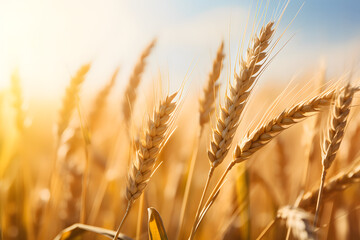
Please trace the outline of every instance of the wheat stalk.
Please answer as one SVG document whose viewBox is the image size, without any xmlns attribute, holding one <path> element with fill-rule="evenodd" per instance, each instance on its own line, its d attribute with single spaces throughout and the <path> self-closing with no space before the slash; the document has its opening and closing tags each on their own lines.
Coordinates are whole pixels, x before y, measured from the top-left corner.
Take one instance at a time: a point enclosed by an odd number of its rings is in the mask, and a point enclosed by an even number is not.
<svg viewBox="0 0 360 240">
<path fill-rule="evenodd" d="M 209 75 L 208 79 L 207 84 L 204 88 L 203 98 L 199 98 L 199 117 L 200 131 L 198 136 L 197 141 L 200 141 L 204 126 L 210 120 L 210 116 L 214 110 L 214 104 L 218 91 L 220 85 L 217 82 L 220 76 L 222 67 L 222 63 L 225 56 L 224 53 L 224 44 L 222 41 L 217 51 L 216 57 L 213 62 L 212 72 Z M 182 232 L 183 222 L 188 201 L 189 197 L 190 189 L 194 172 L 199 142 L 196 142 L 196 150 L 194 151 L 190 161 L 190 165 L 189 172 L 186 182 L 185 191 L 180 212 L 180 218 L 176 235 L 176 239 L 180 239 L 180 236 Z"/>
<path fill-rule="evenodd" d="M 74 137 L 72 137 L 63 144 L 68 146 L 68 151 L 64 155 L 65 158 L 59 158 L 63 162 L 61 166 L 61 172 L 60 176 L 64 187 L 63 191 L 61 195 L 62 199 L 59 205 L 60 210 L 58 212 L 59 216 L 65 224 L 66 226 L 70 225 L 79 221 L 80 209 L 80 205 L 82 189 L 81 181 L 83 173 L 83 167 L 77 162 L 75 152 L 72 152 L 78 149 L 78 144 L 81 142 L 74 143 L 71 141 L 75 141 Z M 75 140 L 81 141 L 80 131 L 79 130 L 73 135 L 77 134 L 78 139 Z"/>
<path fill-rule="evenodd" d="M 133 70 L 132 74 L 130 78 L 124 94 L 124 97 L 122 101 L 122 108 L 124 120 L 126 125 L 128 125 L 130 121 L 132 109 L 132 107 L 135 101 L 137 96 L 136 93 L 137 88 L 140 83 L 142 74 L 144 71 L 146 64 L 146 58 L 150 55 L 151 51 L 155 45 L 157 40 L 153 40 L 144 50 L 141 55 Z"/>
<path fill-rule="evenodd" d="M 58 151 L 63 137 L 64 132 L 68 127 L 73 113 L 77 105 L 80 88 L 85 79 L 86 75 L 90 69 L 91 65 L 92 64 L 88 63 L 80 67 L 76 73 L 74 77 L 71 78 L 70 85 L 66 89 L 65 95 L 63 97 L 63 102 L 61 108 L 59 112 L 59 119 L 57 125 L 57 138 L 55 150 Z M 60 178 L 54 174 L 50 178 L 50 192 L 52 193 L 49 200 L 44 212 L 44 226 L 41 230 L 39 238 L 43 238 L 46 231 L 50 230 L 47 225 L 49 222 L 49 218 L 51 218 L 53 209 L 55 209 L 57 205 L 57 200 L 54 196 L 54 192 L 58 191 Z M 53 163 L 51 167 L 51 171 L 55 171 L 58 163 L 58 156 L 56 151 Z"/>
<path fill-rule="evenodd" d="M 124 221 L 127 216 L 134 201 L 140 197 L 147 185 L 153 172 L 156 160 L 166 141 L 170 130 L 174 120 L 174 112 L 176 108 L 176 102 L 173 101 L 178 92 L 166 97 L 165 101 L 160 102 L 159 108 L 154 110 L 152 119 L 148 120 L 146 128 L 144 130 L 144 136 L 137 150 L 135 161 L 132 163 L 128 173 L 128 177 L 126 191 L 126 196 L 128 203 L 126 212 L 118 228 L 117 233 L 113 240 L 115 240 L 120 232 L 121 227 Z"/>
<path fill-rule="evenodd" d="M 90 64 L 85 64 L 78 70 L 75 76 L 71 78 L 71 80 L 70 85 L 66 88 L 66 92 L 63 98 L 63 102 L 62 107 L 59 114 L 60 118 L 58 122 L 58 138 L 61 138 L 61 136 L 69 124 L 72 115 L 76 107 L 77 98 L 82 84 L 85 79 L 85 75 L 86 75 L 90 68 Z"/>
<path fill-rule="evenodd" d="M 322 172 L 316 209 L 315 213 L 314 226 L 316 226 L 319 214 L 319 207 L 320 209 L 322 191 L 328 169 L 330 168 L 334 160 L 343 138 L 348 116 L 350 111 L 350 106 L 356 89 L 350 87 L 349 83 L 347 86 L 342 89 L 338 95 L 334 105 L 331 112 L 330 120 L 327 133 L 324 139 L 322 147 Z"/>
<path fill-rule="evenodd" d="M 221 44 L 218 49 L 217 52 L 216 57 L 213 63 L 212 71 L 209 75 L 207 83 L 203 90 L 203 97 L 199 99 L 199 106 L 200 104 L 199 111 L 200 114 L 199 119 L 200 127 L 202 128 L 208 121 L 209 123 L 211 113 L 214 111 L 214 103 L 220 86 L 217 82 L 220 76 L 223 63 L 223 60 L 225 56 L 224 53 L 224 44 L 222 41 Z"/>
<path fill-rule="evenodd" d="M 229 84 L 228 92 L 225 96 L 225 106 L 220 106 L 220 112 L 216 119 L 216 126 L 212 130 L 212 138 L 208 152 L 208 158 L 210 162 L 210 168 L 203 192 L 195 218 L 191 233 L 190 234 L 189 239 L 193 239 L 195 233 L 200 211 L 204 198 L 207 189 L 215 168 L 222 163 L 228 152 L 240 120 L 241 115 L 248 100 L 251 91 L 259 75 L 259 72 L 263 67 L 266 61 L 267 53 L 266 51 L 270 44 L 270 41 L 275 31 L 273 28 L 275 22 L 269 22 L 267 25 L 261 28 L 259 36 L 254 35 L 251 46 L 247 50 L 246 60 L 241 59 L 239 75 L 235 73 L 235 78 L 233 84 Z"/>
<path fill-rule="evenodd" d="M 240 64 L 240 71 L 239 75 L 235 74 L 234 87 L 230 83 L 229 86 L 228 93 L 225 98 L 225 107 L 220 107 L 220 113 L 216 121 L 216 126 L 212 131 L 212 141 L 211 141 L 208 153 L 208 157 L 213 168 L 221 164 L 227 154 L 239 123 L 240 117 L 248 100 L 249 95 L 258 76 L 257 73 L 261 70 L 264 63 L 263 61 L 267 55 L 266 50 L 269 45 L 274 32 L 273 26 L 275 22 L 269 22 L 266 26 L 261 29 L 259 37 L 255 36 L 252 45 L 247 51 L 247 56 L 246 61 L 242 60 Z"/>
</svg>

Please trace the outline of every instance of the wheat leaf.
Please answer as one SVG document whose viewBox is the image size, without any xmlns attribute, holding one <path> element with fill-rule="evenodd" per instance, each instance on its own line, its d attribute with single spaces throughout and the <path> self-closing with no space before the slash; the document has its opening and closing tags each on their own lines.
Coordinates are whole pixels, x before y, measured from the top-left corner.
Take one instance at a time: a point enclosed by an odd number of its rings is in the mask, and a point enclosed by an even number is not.
<svg viewBox="0 0 360 240">
<path fill-rule="evenodd" d="M 115 235 L 115 231 L 109 230 L 102 228 L 83 224 L 77 223 L 76 223 L 67 228 L 66 228 L 59 233 L 54 239 L 55 240 L 75 240 L 82 239 L 80 236 L 86 232 L 89 232 L 99 234 L 107 237 L 112 239 Z M 131 238 L 126 236 L 122 234 L 119 234 L 118 239 L 119 240 L 132 240 Z"/>
<path fill-rule="evenodd" d="M 149 238 L 152 240 L 168 240 L 166 232 L 160 215 L 156 210 L 155 208 L 148 208 L 148 220 Z"/>
</svg>

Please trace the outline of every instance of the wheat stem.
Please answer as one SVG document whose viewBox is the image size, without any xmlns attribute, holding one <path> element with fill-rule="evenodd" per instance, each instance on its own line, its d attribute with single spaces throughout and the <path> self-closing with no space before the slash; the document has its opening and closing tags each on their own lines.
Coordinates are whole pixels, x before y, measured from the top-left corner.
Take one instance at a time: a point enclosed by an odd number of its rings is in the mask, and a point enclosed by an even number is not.
<svg viewBox="0 0 360 240">
<path fill-rule="evenodd" d="M 138 215 L 137 221 L 136 234 L 136 238 L 134 239 L 139 240 L 140 240 L 141 231 L 142 229 L 142 225 L 144 205 L 144 200 L 145 194 L 142 194 L 140 198 L 139 204 Z"/>
<path fill-rule="evenodd" d="M 132 203 L 132 201 L 128 201 L 128 202 L 127 206 L 126 211 L 122 219 L 114 237 L 113 240 L 117 240 L 121 230 L 121 228 L 123 224 L 129 213 L 132 206 L 133 201 Z"/>
<path fill-rule="evenodd" d="M 320 185 L 319 190 L 317 201 L 315 214 L 314 221 L 314 227 L 316 227 L 317 221 L 318 221 L 320 205 L 322 198 L 323 189 L 326 177 L 326 173 L 327 173 L 326 169 L 323 168 L 322 170 L 321 181 Z"/>
<path fill-rule="evenodd" d="M 208 174 L 204 189 L 203 188 L 202 194 L 199 205 L 198 206 L 197 211 L 196 213 L 194 222 L 192 228 L 189 238 L 190 239 L 192 240 L 194 237 L 195 231 L 199 217 L 202 204 L 203 204 L 206 192 L 209 186 L 210 181 L 213 175 L 213 174 L 215 167 L 211 166 L 209 171 Z"/>
<path fill-rule="evenodd" d="M 276 217 L 275 219 L 274 219 L 269 223 L 268 224 L 259 235 L 256 239 L 257 240 L 261 240 L 265 235 L 273 226 L 275 223 L 277 219 Z"/>
<path fill-rule="evenodd" d="M 191 158 L 189 171 L 186 183 L 184 196 L 183 199 L 181 208 L 180 213 L 180 218 L 178 226 L 178 228 L 175 239 L 179 240 L 181 236 L 182 232 L 183 225 L 185 213 L 188 203 L 191 185 L 194 174 L 195 165 L 197 157 L 199 145 L 203 131 L 201 130 L 203 129 L 201 126 L 197 139 L 197 143 L 195 143 L 196 149 L 195 149 Z"/>
<path fill-rule="evenodd" d="M 86 201 L 87 189 L 89 174 L 89 161 L 88 146 L 85 146 L 85 150 L 84 148 L 85 154 L 85 167 L 82 180 L 82 185 L 81 202 L 80 219 L 80 223 L 86 224 Z"/>
</svg>

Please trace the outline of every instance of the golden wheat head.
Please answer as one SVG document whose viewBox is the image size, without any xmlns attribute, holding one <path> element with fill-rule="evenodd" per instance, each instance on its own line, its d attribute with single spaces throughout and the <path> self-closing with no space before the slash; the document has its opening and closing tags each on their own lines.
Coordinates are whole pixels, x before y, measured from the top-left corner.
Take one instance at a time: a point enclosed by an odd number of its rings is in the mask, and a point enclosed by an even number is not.
<svg viewBox="0 0 360 240">
<path fill-rule="evenodd" d="M 147 58 L 150 54 L 156 43 L 156 40 L 153 40 L 144 50 L 135 66 L 125 91 L 124 96 L 122 103 L 122 109 L 125 123 L 128 124 L 130 120 L 131 116 L 131 113 L 133 105 L 136 99 L 136 91 L 141 80 L 142 73 L 143 73 L 146 66 L 146 60 Z"/>
<path fill-rule="evenodd" d="M 202 126 L 209 122 L 210 118 L 210 114 L 213 112 L 214 108 L 214 104 L 218 91 L 220 85 L 217 82 L 220 76 L 221 71 L 222 67 L 222 63 L 225 56 L 223 50 L 224 52 L 224 43 L 222 42 L 217 51 L 217 54 L 213 64 L 212 72 L 209 75 L 207 84 L 204 89 L 204 91 L 203 89 L 204 95 L 199 101 L 200 108 L 199 109 L 200 115 L 199 119 L 200 123 L 200 126 Z"/>
<path fill-rule="evenodd" d="M 58 137 L 60 138 L 62 134 L 69 124 L 73 112 L 76 107 L 77 99 L 80 89 L 80 88 L 82 84 L 85 79 L 85 77 L 90 68 L 90 64 L 85 64 L 78 70 L 75 76 L 71 78 L 71 80 L 70 85 L 66 88 L 66 92 L 63 98 L 62 109 L 61 107 L 60 114 L 59 113 L 60 118 L 58 124 Z"/>
<path fill-rule="evenodd" d="M 161 102 L 158 109 L 154 110 L 152 118 L 148 120 L 146 128 L 144 131 L 144 138 L 139 143 L 135 160 L 132 164 L 128 176 L 128 181 L 126 191 L 126 196 L 129 202 L 136 200 L 142 193 L 151 177 L 156 160 L 167 138 L 173 120 L 174 112 L 176 108 L 176 102 L 172 102 L 178 93 L 174 93 L 173 95 L 166 97 L 165 101 Z"/>
<path fill-rule="evenodd" d="M 279 115 L 262 124 L 258 127 L 251 133 L 249 133 L 245 139 L 241 144 L 237 146 L 234 152 L 234 157 L 233 162 L 238 163 L 250 158 L 253 154 L 259 150 L 271 141 L 275 137 L 283 131 L 309 116 L 309 114 L 314 113 L 319 111 L 321 107 L 328 106 L 331 102 L 335 93 L 335 90 L 328 90 L 311 99 L 297 104 L 290 108 L 285 110 Z"/>
<path fill-rule="evenodd" d="M 259 37 L 255 36 L 252 43 L 251 47 L 248 48 L 246 60 L 242 60 L 240 63 L 240 70 L 239 75 L 235 74 L 235 78 L 234 85 L 229 84 L 228 93 L 225 98 L 225 106 L 220 107 L 220 112 L 217 118 L 215 127 L 212 132 L 212 138 L 208 153 L 208 157 L 213 168 L 221 164 L 227 154 L 239 123 L 241 113 L 242 113 L 254 84 L 256 82 L 259 72 L 263 66 L 263 61 L 267 55 L 266 50 L 270 44 L 270 41 L 274 32 L 273 26 L 275 22 L 269 22 L 266 26 L 261 29 Z"/>
</svg>

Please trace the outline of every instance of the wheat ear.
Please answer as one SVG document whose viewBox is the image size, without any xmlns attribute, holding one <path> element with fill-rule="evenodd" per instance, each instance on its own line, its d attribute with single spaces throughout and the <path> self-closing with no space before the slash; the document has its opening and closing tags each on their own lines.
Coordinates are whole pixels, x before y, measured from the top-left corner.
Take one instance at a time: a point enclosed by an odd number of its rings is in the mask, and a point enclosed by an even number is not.
<svg viewBox="0 0 360 240">
<path fill-rule="evenodd" d="M 311 99 L 297 104 L 290 108 L 285 110 L 279 115 L 269 120 L 262 124 L 251 133 L 248 133 L 246 138 L 242 144 L 236 146 L 233 155 L 233 159 L 228 166 L 214 188 L 203 208 L 201 215 L 204 215 L 208 209 L 208 205 L 213 201 L 214 197 L 219 191 L 227 175 L 235 165 L 249 159 L 255 152 L 259 150 L 272 140 L 275 137 L 283 131 L 304 119 L 312 113 L 318 112 L 323 107 L 329 105 L 335 94 L 335 90 L 329 89 Z"/>
<path fill-rule="evenodd" d="M 322 171 L 321 180 L 316 208 L 314 222 L 314 226 L 316 226 L 319 214 L 319 207 L 320 209 L 322 191 L 328 169 L 330 168 L 334 160 L 343 138 L 348 116 L 350 111 L 350 107 L 353 97 L 355 90 L 348 85 L 344 87 L 338 95 L 334 105 L 331 112 L 329 125 L 322 147 Z"/>
<path fill-rule="evenodd" d="M 176 235 L 176 239 L 180 239 L 182 231 L 184 217 L 189 197 L 190 189 L 194 172 L 197 154 L 198 150 L 198 146 L 203 130 L 203 128 L 207 122 L 209 122 L 211 114 L 214 110 L 214 103 L 217 96 L 218 90 L 220 85 L 217 82 L 220 76 L 224 57 L 224 42 L 221 43 L 217 51 L 216 57 L 213 62 L 213 66 L 208 78 L 207 84 L 203 90 L 203 97 L 199 99 L 199 121 L 200 129 L 198 137 L 197 135 L 196 149 L 193 154 L 191 158 L 190 163 L 189 173 L 186 182 L 185 190 L 181 208 L 180 213 L 180 218 Z"/>
<path fill-rule="evenodd" d="M 59 112 L 59 119 L 57 125 L 57 140 L 55 149 L 58 151 L 62 140 L 64 131 L 68 128 L 72 115 L 77 105 L 78 97 L 79 91 L 80 93 L 80 88 L 85 79 L 85 77 L 91 66 L 90 62 L 80 67 L 76 73 L 74 77 L 71 78 L 70 85 L 66 89 L 65 95 L 63 97 L 62 104 L 61 108 Z M 52 193 L 49 200 L 44 212 L 44 225 L 39 234 L 41 236 L 38 238 L 43 238 L 46 231 L 52 229 L 46 225 L 50 223 L 49 218 L 50 220 L 53 210 L 57 205 L 57 200 L 54 196 L 53 192 L 58 190 L 60 182 L 57 175 L 52 175 L 50 178 L 50 192 Z M 55 171 L 58 163 L 57 153 L 56 153 L 51 167 L 51 171 Z M 51 205 L 55 206 L 53 209 Z"/>
<path fill-rule="evenodd" d="M 176 92 L 172 95 L 166 97 L 165 101 L 161 102 L 158 108 L 154 110 L 152 119 L 148 120 L 146 128 L 144 130 L 144 136 L 138 147 L 135 160 L 131 165 L 129 170 L 126 191 L 126 197 L 128 201 L 127 209 L 122 221 L 118 228 L 117 233 L 113 240 L 115 240 L 120 232 L 121 227 L 131 208 L 134 201 L 140 197 L 147 185 L 153 172 L 156 160 L 159 154 L 167 140 L 174 120 L 174 114 L 176 107 L 176 102 L 173 101 L 177 94 Z"/>
<path fill-rule="evenodd" d="M 71 80 L 70 85 L 66 88 L 66 92 L 63 98 L 63 102 L 62 107 L 59 114 L 60 118 L 58 124 L 58 138 L 60 139 L 62 134 L 69 124 L 72 115 L 76 107 L 77 98 L 82 84 L 85 79 L 85 75 L 86 75 L 90 68 L 90 64 L 85 64 L 78 70 L 75 76 L 71 78 Z"/>
<path fill-rule="evenodd" d="M 240 117 L 248 100 L 251 91 L 257 79 L 259 71 L 263 68 L 263 61 L 267 55 L 266 50 L 269 45 L 274 32 L 273 26 L 275 22 L 271 22 L 261 29 L 259 37 L 254 37 L 252 46 L 247 51 L 247 56 L 246 61 L 242 60 L 240 64 L 240 74 L 235 76 L 234 86 L 229 84 L 228 94 L 225 98 L 225 106 L 220 108 L 220 113 L 218 119 L 217 117 L 216 126 L 212 132 L 212 140 L 210 144 L 210 148 L 208 152 L 208 156 L 212 167 L 215 167 L 222 163 L 223 160 L 227 154 L 239 123 Z"/>
<path fill-rule="evenodd" d="M 330 179 L 326 184 L 325 182 L 322 192 L 322 199 L 327 199 L 331 197 L 335 193 L 339 191 L 343 191 L 354 184 L 360 182 L 360 164 L 357 165 L 346 171 L 341 172 L 335 176 Z M 304 194 L 299 204 L 302 208 L 307 209 L 313 208 L 316 204 L 319 192 L 319 188 Z"/>
<path fill-rule="evenodd" d="M 92 109 L 89 115 L 88 121 L 88 125 L 91 130 L 93 130 L 96 126 L 98 122 L 103 110 L 105 106 L 106 100 L 115 83 L 119 71 L 118 67 L 113 74 L 110 81 L 99 91 L 94 101 Z"/>
<path fill-rule="evenodd" d="M 136 91 L 141 80 L 142 73 L 143 73 L 146 66 L 146 60 L 149 55 L 150 55 L 151 51 L 155 45 L 157 40 L 153 40 L 144 50 L 141 55 L 133 70 L 132 74 L 129 80 L 127 87 L 125 91 L 123 100 L 122 101 L 122 108 L 124 120 L 127 125 L 129 124 L 131 116 L 132 107 L 136 99 L 137 95 L 136 96 Z"/>
<path fill-rule="evenodd" d="M 309 213 L 300 208 L 289 206 L 285 206 L 278 210 L 278 214 L 277 217 L 281 219 L 286 221 L 286 225 L 291 231 L 296 239 L 303 240 L 315 240 L 316 238 L 316 233 L 314 228 L 311 224 L 312 215 Z"/>
<path fill-rule="evenodd" d="M 275 137 L 283 131 L 309 116 L 309 114 L 314 113 L 319 111 L 321 107 L 328 106 L 330 103 L 335 93 L 335 90 L 328 90 L 307 101 L 297 104 L 290 108 L 285 110 L 278 116 L 264 123 L 258 127 L 250 134 L 248 134 L 244 141 L 236 147 L 234 154 L 234 162 L 236 163 L 241 162 L 251 157 L 255 153 L 271 141 Z"/>
<path fill-rule="evenodd" d="M 213 63 L 212 71 L 209 75 L 207 83 L 203 90 L 203 97 L 199 99 L 199 106 L 200 104 L 199 111 L 200 114 L 199 119 L 200 126 L 202 129 L 204 125 L 209 122 L 211 113 L 214 111 L 214 104 L 218 91 L 220 85 L 217 82 L 220 76 L 224 58 L 225 57 L 224 52 L 224 44 L 222 41 L 221 44 L 218 49 L 216 57 Z"/>
<path fill-rule="evenodd" d="M 200 202 L 196 214 L 195 219 L 189 239 L 193 239 L 198 223 L 197 223 L 200 215 L 200 211 L 204 198 L 207 189 L 215 168 L 222 163 L 228 152 L 230 147 L 240 120 L 241 115 L 247 102 L 251 91 L 259 75 L 260 70 L 262 69 L 266 61 L 267 53 L 266 51 L 270 44 L 271 39 L 275 31 L 273 28 L 275 22 L 269 22 L 267 25 L 261 28 L 259 36 L 254 35 L 251 46 L 247 50 L 246 60 L 240 60 L 240 70 L 239 74 L 235 74 L 234 84 L 229 84 L 228 94 L 225 97 L 225 106 L 220 106 L 220 113 L 216 120 L 216 127 L 212 129 L 212 138 L 208 152 L 208 156 L 210 163 L 210 168 Z"/>
</svg>

